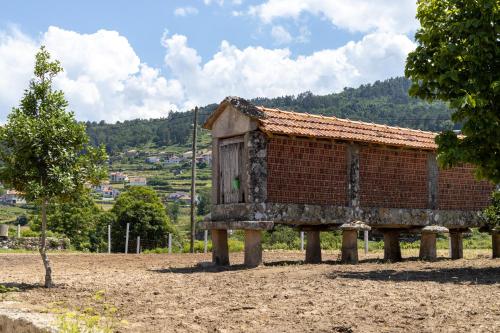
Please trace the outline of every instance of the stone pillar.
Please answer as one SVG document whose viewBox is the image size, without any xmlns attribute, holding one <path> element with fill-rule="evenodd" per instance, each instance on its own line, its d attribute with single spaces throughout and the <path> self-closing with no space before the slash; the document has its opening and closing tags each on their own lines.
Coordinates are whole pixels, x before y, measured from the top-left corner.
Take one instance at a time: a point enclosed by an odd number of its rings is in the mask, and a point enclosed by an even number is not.
<svg viewBox="0 0 500 333">
<path fill-rule="evenodd" d="M 427 232 L 423 232 L 421 235 L 420 249 L 419 256 L 421 260 L 436 260 L 437 256 L 436 245 L 436 238 L 437 234 L 435 233 Z"/>
<path fill-rule="evenodd" d="M 244 264 L 249 267 L 254 267 L 259 266 L 262 262 L 262 251 L 261 238 L 262 234 L 260 230 L 245 230 L 245 247 L 244 260 Z"/>
<path fill-rule="evenodd" d="M 402 261 L 401 251 L 399 241 L 399 237 L 400 231 L 396 229 L 380 229 L 383 233 L 384 239 L 384 259 L 394 262 Z"/>
<path fill-rule="evenodd" d="M 495 258 L 500 258 L 500 228 L 499 228 L 492 230 L 492 257 Z"/>
<path fill-rule="evenodd" d="M 357 264 L 358 262 L 357 236 L 357 230 L 344 230 L 342 234 L 341 262 L 347 264 Z"/>
<path fill-rule="evenodd" d="M 463 236 L 462 231 L 458 230 L 450 230 L 450 245 L 451 259 L 459 259 L 463 258 Z"/>
<path fill-rule="evenodd" d="M 225 266 L 229 264 L 228 240 L 227 230 L 219 230 L 215 229 L 211 230 L 212 240 L 212 261 L 217 265 Z"/>
<path fill-rule="evenodd" d="M 308 263 L 321 263 L 321 253 L 320 236 L 320 232 L 318 231 L 307 231 L 306 234 L 307 238 L 306 251 L 306 255 L 305 262 Z"/>
<path fill-rule="evenodd" d="M 423 228 L 421 232 L 420 251 L 419 256 L 421 260 L 436 260 L 437 256 L 436 245 L 437 233 L 446 233 L 450 231 L 446 227 L 435 225 L 432 226 L 427 226 Z"/>
</svg>

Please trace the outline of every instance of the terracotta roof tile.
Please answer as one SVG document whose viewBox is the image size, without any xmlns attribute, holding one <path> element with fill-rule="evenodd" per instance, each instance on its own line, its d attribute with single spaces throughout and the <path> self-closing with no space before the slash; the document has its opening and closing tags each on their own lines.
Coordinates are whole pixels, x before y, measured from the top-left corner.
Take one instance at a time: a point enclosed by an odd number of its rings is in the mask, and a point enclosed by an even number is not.
<svg viewBox="0 0 500 333">
<path fill-rule="evenodd" d="M 265 117 L 258 119 L 261 130 L 267 133 L 320 138 L 335 139 L 380 144 L 384 145 L 405 147 L 432 150 L 437 148 L 434 139 L 437 133 L 423 131 L 389 126 L 337 118 L 278 110 L 261 107 L 257 107 L 264 113 Z"/>
</svg>

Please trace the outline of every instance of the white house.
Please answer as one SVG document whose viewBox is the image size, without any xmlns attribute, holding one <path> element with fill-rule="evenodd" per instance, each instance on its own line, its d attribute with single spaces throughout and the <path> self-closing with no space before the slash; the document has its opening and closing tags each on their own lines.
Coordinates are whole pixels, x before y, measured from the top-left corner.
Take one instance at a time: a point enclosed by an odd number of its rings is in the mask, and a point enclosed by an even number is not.
<svg viewBox="0 0 500 333">
<path fill-rule="evenodd" d="M 146 186 L 147 184 L 147 179 L 144 177 L 129 177 L 129 181 L 128 185 L 131 186 Z"/>
<path fill-rule="evenodd" d="M 180 163 L 184 160 L 183 158 L 176 155 L 173 155 L 165 161 L 165 164 L 176 164 Z"/>
<path fill-rule="evenodd" d="M 161 157 L 155 156 L 149 156 L 151 157 L 147 157 L 146 160 L 147 163 L 153 163 L 151 164 L 158 163 L 159 163 L 161 159 L 159 158 Z"/>
<path fill-rule="evenodd" d="M 110 175 L 110 181 L 116 183 L 120 183 L 128 181 L 128 175 L 125 174 L 121 172 L 112 172 Z"/>
<path fill-rule="evenodd" d="M 5 194 L 0 197 L 0 201 L 5 204 L 13 205 L 20 204 L 26 204 L 26 200 L 20 195 L 20 193 L 14 190 L 8 190 Z"/>
</svg>

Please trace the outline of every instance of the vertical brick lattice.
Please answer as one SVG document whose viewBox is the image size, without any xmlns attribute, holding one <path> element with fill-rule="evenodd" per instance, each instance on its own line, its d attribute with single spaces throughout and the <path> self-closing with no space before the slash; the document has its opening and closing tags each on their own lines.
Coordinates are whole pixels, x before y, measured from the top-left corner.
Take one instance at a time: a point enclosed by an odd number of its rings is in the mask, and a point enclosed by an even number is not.
<svg viewBox="0 0 500 333">
<path fill-rule="evenodd" d="M 470 165 L 465 165 L 444 170 L 439 170 L 438 185 L 438 208 L 445 210 L 479 210 L 488 206 L 493 189 L 493 185 L 485 181 L 477 181 L 474 177 L 473 172 L 474 168 Z"/>
<path fill-rule="evenodd" d="M 303 203 L 325 205 L 347 205 L 347 173 L 346 146 L 342 144 L 284 138 L 271 138 L 268 144 L 267 156 L 268 176 L 268 201 L 278 203 Z"/>
<path fill-rule="evenodd" d="M 360 201 L 361 207 L 413 208 L 427 208 L 428 204 L 427 165 L 427 153 L 418 151 L 387 149 L 375 147 L 363 147 L 360 151 Z"/>
</svg>

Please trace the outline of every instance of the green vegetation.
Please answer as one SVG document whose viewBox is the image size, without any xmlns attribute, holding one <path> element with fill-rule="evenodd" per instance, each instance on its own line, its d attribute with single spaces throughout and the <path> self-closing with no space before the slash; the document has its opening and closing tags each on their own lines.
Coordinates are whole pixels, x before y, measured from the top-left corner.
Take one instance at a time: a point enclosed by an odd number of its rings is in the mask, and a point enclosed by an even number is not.
<svg viewBox="0 0 500 333">
<path fill-rule="evenodd" d="M 413 128 L 438 131 L 452 128 L 453 124 L 450 120 L 451 112 L 445 104 L 441 102 L 429 103 L 409 96 L 408 91 L 411 85 L 411 80 L 399 77 L 360 86 L 356 88 L 346 88 L 341 92 L 320 96 L 307 92 L 294 96 L 288 96 L 273 98 L 258 98 L 251 100 L 253 104 L 315 114 L 320 114 L 352 119 Z M 91 139 L 92 144 L 97 145 L 104 144 L 109 154 L 114 157 L 118 156 L 126 150 L 133 149 L 144 152 L 156 153 L 166 151 L 178 154 L 190 149 L 193 111 L 169 113 L 168 118 L 144 120 L 133 120 L 108 124 L 104 122 L 87 122 L 87 132 Z M 199 108 L 198 126 L 203 124 L 207 118 L 216 108 L 216 103 Z M 198 145 L 202 149 L 208 148 L 210 141 L 210 134 L 205 130 L 201 130 Z M 126 157 L 122 157 L 122 164 L 126 165 Z M 459 129 L 459 124 L 454 126 Z"/>
<path fill-rule="evenodd" d="M 417 16 L 421 26 L 415 36 L 418 47 L 408 55 L 405 75 L 414 80 L 409 94 L 430 101 L 441 100 L 449 103 L 453 110 L 452 119 L 455 123 L 461 123 L 463 138 L 451 131 L 447 131 L 438 136 L 438 161 L 444 166 L 451 166 L 461 163 L 473 163 L 476 167 L 477 177 L 488 179 L 497 184 L 500 183 L 500 115 L 498 106 L 500 102 L 500 48 L 499 44 L 500 24 L 500 6 L 498 0 L 463 1 L 459 0 L 427 0 L 418 2 Z"/>
<path fill-rule="evenodd" d="M 57 326 L 58 332 L 65 333 L 92 333 L 96 332 L 105 333 L 109 333 L 119 331 L 128 325 L 127 321 L 119 320 L 117 316 L 118 309 L 113 305 L 106 301 L 106 296 L 104 290 L 96 292 L 87 306 L 73 310 L 59 307 L 66 304 L 60 302 L 52 303 L 49 312 L 58 314 Z"/>
<path fill-rule="evenodd" d="M 73 113 L 66 111 L 68 104 L 62 91 L 53 91 L 52 86 L 52 79 L 63 70 L 58 61 L 51 61 L 49 53 L 42 47 L 36 55 L 34 74 L 35 78 L 30 81 L 29 87 L 25 92 L 18 108 L 13 108 L 5 125 L 0 128 L 0 159 L 2 163 L 0 170 L 0 179 L 5 186 L 21 193 L 29 201 L 41 208 L 41 241 L 40 252 L 45 269 L 45 287 L 52 287 L 52 270 L 46 252 L 47 206 L 55 200 L 75 199 L 83 190 L 86 181 L 97 181 L 105 175 L 102 165 L 106 156 L 104 150 L 90 146 L 84 125 L 77 123 Z"/>
<path fill-rule="evenodd" d="M 7 287 L 4 285 L 0 284 L 0 294 L 2 294 L 10 292 L 18 292 L 19 290 L 19 288 L 15 287 Z"/>
<path fill-rule="evenodd" d="M 176 233 L 175 229 L 171 224 L 168 216 L 163 205 L 159 199 L 155 191 L 146 187 L 132 187 L 119 196 L 111 212 L 117 217 L 112 227 L 114 239 L 113 246 L 114 251 L 120 251 L 124 250 L 125 244 L 124 236 L 126 233 L 126 224 L 130 223 L 130 240 L 133 240 L 140 236 L 144 248 L 154 248 L 165 244 L 168 233 Z"/>
<path fill-rule="evenodd" d="M 497 191 L 493 194 L 492 203 L 490 206 L 486 208 L 483 214 L 488 225 L 489 230 L 490 229 L 499 228 L 500 226 L 500 191 Z"/>
</svg>

